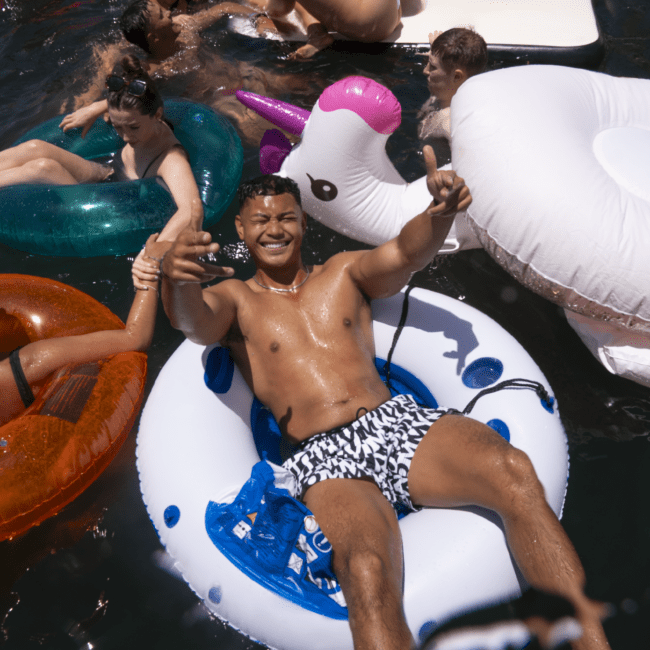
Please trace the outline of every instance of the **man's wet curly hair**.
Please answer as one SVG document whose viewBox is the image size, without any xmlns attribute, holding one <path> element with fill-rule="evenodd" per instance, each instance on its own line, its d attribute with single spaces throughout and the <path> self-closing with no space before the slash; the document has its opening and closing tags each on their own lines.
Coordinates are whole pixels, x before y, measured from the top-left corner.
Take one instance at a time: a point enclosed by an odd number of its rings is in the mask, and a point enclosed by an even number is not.
<svg viewBox="0 0 650 650">
<path fill-rule="evenodd" d="M 296 182 L 291 179 L 272 174 L 266 174 L 241 183 L 238 189 L 239 208 L 241 209 L 247 199 L 251 199 L 257 196 L 265 196 L 278 195 L 286 193 L 291 194 L 294 198 L 299 206 L 302 207 L 300 190 Z"/>
</svg>

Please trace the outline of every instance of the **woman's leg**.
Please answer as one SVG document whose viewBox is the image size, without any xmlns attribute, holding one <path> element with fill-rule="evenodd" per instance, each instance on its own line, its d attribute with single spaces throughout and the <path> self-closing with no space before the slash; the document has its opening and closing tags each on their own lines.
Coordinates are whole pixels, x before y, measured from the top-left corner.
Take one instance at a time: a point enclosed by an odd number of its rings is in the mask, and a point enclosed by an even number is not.
<svg viewBox="0 0 650 650">
<path fill-rule="evenodd" d="M 6 186 L 15 184 L 36 183 L 70 184 L 100 182 L 106 178 L 110 172 L 110 168 L 104 165 L 90 161 L 45 141 L 37 140 L 31 140 L 1 152 L 0 153 L 0 186 Z"/>
</svg>

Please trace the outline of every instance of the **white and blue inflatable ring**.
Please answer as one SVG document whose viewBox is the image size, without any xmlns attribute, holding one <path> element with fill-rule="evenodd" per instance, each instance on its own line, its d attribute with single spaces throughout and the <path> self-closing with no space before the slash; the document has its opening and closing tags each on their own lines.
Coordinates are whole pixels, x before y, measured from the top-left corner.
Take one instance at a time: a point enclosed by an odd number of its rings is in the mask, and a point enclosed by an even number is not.
<svg viewBox="0 0 650 650">
<path fill-rule="evenodd" d="M 211 502 L 218 503 L 241 488 L 260 458 L 251 430 L 251 414 L 258 411 L 253 395 L 236 369 L 228 390 L 220 395 L 213 392 L 204 383 L 204 370 L 211 349 L 185 341 L 162 368 L 143 411 L 137 444 L 137 465 L 145 504 L 163 545 L 188 583 L 213 614 L 250 637 L 270 647 L 286 650 L 343 650 L 353 645 L 347 621 L 322 615 L 278 595 L 247 576 L 218 551 L 206 531 L 206 510 Z M 522 585 L 507 548 L 500 520 L 491 512 L 474 508 L 423 510 L 400 519 L 405 559 L 405 611 L 411 631 L 420 639 L 446 619 L 462 611 L 517 595 Z M 523 378 L 540 383 L 550 395 L 551 389 L 542 372 L 517 341 L 490 318 L 464 303 L 417 288 L 408 296 L 408 316 L 392 357 L 392 374 L 400 366 L 420 380 L 440 405 L 462 410 L 482 389 L 508 379 Z M 470 417 L 490 424 L 531 458 L 553 510 L 561 516 L 568 476 L 567 441 L 556 406 L 549 406 L 532 390 L 501 390 L 478 399 Z M 372 303 L 377 358 L 387 358 L 403 307 L 403 294 Z"/>
</svg>

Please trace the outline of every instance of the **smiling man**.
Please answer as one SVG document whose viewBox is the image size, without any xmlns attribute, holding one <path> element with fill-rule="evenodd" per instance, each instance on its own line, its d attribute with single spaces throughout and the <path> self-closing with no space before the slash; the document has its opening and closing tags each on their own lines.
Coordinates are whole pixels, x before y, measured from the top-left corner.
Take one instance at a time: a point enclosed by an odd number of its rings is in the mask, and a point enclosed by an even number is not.
<svg viewBox="0 0 650 650">
<path fill-rule="evenodd" d="M 297 447 L 284 466 L 295 475 L 301 498 L 315 516 L 333 548 L 333 567 L 347 602 L 350 625 L 356 649 L 404 650 L 415 646 L 402 607 L 402 543 L 394 507 L 416 508 L 479 505 L 496 511 L 504 521 L 510 548 L 529 584 L 567 597 L 575 606 L 586 633 L 574 648 L 608 649 L 598 617 L 599 608 L 583 595 L 584 573 L 574 549 L 548 503 L 529 459 L 486 425 L 444 409 L 423 409 L 405 394 L 393 397 L 375 369 L 371 300 L 396 294 L 416 271 L 426 266 L 441 247 L 455 214 L 471 203 L 470 191 L 453 171 L 438 171 L 432 148 L 424 147 L 428 187 L 434 199 L 425 211 L 407 223 L 398 237 L 373 250 L 343 252 L 314 267 L 305 265 L 300 254 L 306 223 L 297 186 L 292 180 L 268 175 L 242 184 L 239 191 L 240 212 L 236 219 L 237 232 L 249 250 L 257 271 L 246 281 L 230 278 L 202 291 L 200 283 L 221 276 L 233 276 L 233 270 L 201 263 L 197 258 L 220 249 L 208 233 L 199 231 L 200 217 L 180 235 L 163 260 L 163 304 L 172 324 L 198 345 L 220 342 L 227 347 L 252 391 L 272 411 L 285 438 Z"/>
</svg>

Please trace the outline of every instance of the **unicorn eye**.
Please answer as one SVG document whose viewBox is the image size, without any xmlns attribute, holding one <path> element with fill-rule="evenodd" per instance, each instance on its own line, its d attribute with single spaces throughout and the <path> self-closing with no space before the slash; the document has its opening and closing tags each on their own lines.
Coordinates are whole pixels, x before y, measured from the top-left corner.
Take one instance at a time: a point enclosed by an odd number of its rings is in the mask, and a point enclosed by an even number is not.
<svg viewBox="0 0 650 650">
<path fill-rule="evenodd" d="M 310 180 L 312 194 L 318 199 L 326 202 L 334 200 L 338 193 L 337 187 L 332 183 L 326 180 L 320 179 L 314 180 L 308 173 L 307 175 Z"/>
</svg>

